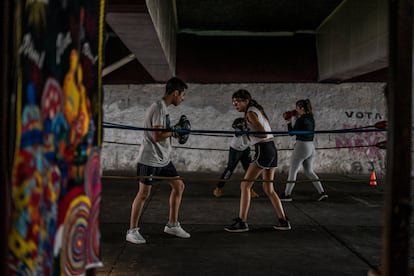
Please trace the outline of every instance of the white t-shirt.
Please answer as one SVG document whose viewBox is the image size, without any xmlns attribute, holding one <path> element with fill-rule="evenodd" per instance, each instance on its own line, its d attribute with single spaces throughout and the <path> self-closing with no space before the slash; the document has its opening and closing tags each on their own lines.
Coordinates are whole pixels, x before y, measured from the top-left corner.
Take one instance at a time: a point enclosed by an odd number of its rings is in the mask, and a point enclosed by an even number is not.
<svg viewBox="0 0 414 276">
<path fill-rule="evenodd" d="M 255 107 L 251 106 L 250 108 L 249 106 L 248 112 L 255 112 L 258 117 L 258 119 L 261 124 L 266 132 L 270 132 L 272 131 L 270 125 L 268 121 L 264 116 L 260 110 Z M 261 137 L 257 137 L 252 134 L 253 135 L 249 135 L 250 139 L 250 140 L 253 145 L 261 141 L 267 139 L 275 137 L 272 135 L 274 134 L 267 134 L 266 137 L 262 138 Z M 249 126 L 250 131 L 259 131 L 258 129 L 254 128 L 254 126 L 249 122 L 247 122 L 248 128 Z"/>
<path fill-rule="evenodd" d="M 239 136 L 233 136 L 231 141 L 230 143 L 230 147 L 234 149 L 239 151 L 243 151 L 247 148 L 249 147 L 250 143 L 249 137 L 246 135 L 241 135 Z"/>
<path fill-rule="evenodd" d="M 155 167 L 164 167 L 171 161 L 170 157 L 171 149 L 171 142 L 170 138 L 157 142 L 155 142 L 153 138 L 152 131 L 145 130 L 138 156 L 138 162 L 145 165 Z M 162 126 L 162 128 L 170 128 L 170 121 L 168 111 L 166 106 L 163 100 L 159 100 L 151 105 L 149 109 L 147 110 L 144 121 L 144 128 L 154 128 L 154 126 Z"/>
</svg>

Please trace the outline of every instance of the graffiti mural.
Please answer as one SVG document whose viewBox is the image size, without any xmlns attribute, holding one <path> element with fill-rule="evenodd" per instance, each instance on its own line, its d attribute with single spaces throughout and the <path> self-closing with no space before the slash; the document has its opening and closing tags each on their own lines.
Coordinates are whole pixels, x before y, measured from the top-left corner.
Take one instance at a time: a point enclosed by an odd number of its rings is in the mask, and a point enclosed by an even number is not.
<svg viewBox="0 0 414 276">
<path fill-rule="evenodd" d="M 335 140 L 337 150 L 341 150 L 342 148 L 346 148 L 350 152 L 364 152 L 367 154 L 368 158 L 373 159 L 377 158 L 382 155 L 381 149 L 375 146 L 378 143 L 386 140 L 386 136 L 385 132 L 357 132 L 353 133 L 349 133 L 344 135 L 338 136 Z M 343 126 L 344 129 L 360 128 L 362 126 L 345 124 Z"/>
<path fill-rule="evenodd" d="M 385 152 L 379 145 L 385 143 L 386 139 L 386 131 L 374 131 L 364 132 L 355 131 L 350 133 L 342 134 L 335 139 L 336 149 L 338 151 L 343 150 L 347 150 L 348 152 L 361 153 L 365 156 L 364 160 L 355 161 L 351 165 L 351 173 L 359 174 L 369 172 L 373 170 L 380 172 L 385 173 L 385 160 L 384 156 Z M 353 110 L 349 110 L 344 112 L 346 120 L 353 123 L 344 123 L 342 127 L 345 129 L 363 130 L 365 128 L 377 128 L 380 130 L 383 124 L 385 128 L 384 117 L 379 113 L 369 111 Z M 373 120 L 376 122 L 370 125 Z M 367 124 L 363 124 L 366 122 L 371 122 Z"/>
<path fill-rule="evenodd" d="M 101 266 L 100 255 L 99 210 L 101 199 L 101 170 L 100 166 L 102 85 L 101 81 L 103 42 L 103 25 L 105 13 L 105 0 L 85 1 L 77 0 L 69 1 L 47 0 L 24 0 L 15 2 L 16 27 L 15 31 L 16 77 L 16 138 L 12 174 L 12 211 L 10 221 L 8 269 L 11 275 L 84 275 L 87 269 Z"/>
</svg>

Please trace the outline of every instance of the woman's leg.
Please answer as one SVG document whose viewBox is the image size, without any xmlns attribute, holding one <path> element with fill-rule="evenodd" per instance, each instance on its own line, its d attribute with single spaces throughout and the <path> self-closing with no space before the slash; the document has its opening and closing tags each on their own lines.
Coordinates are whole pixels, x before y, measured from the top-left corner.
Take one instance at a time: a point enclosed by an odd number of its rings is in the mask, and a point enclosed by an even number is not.
<svg viewBox="0 0 414 276">
<path fill-rule="evenodd" d="M 319 194 L 323 193 L 324 191 L 323 187 L 317 175 L 314 171 L 315 150 L 313 143 L 308 143 L 309 150 L 311 153 L 310 157 L 303 161 L 304 172 L 307 177 L 312 180 L 318 180 L 312 182 Z"/>
<path fill-rule="evenodd" d="M 304 150 L 303 143 L 299 142 L 298 140 L 295 144 L 291 159 L 288 177 L 288 182 L 286 185 L 285 191 L 285 195 L 291 195 L 292 192 L 294 187 L 298 172 L 302 163 L 305 159 L 308 156 L 306 152 L 302 151 Z"/>
<path fill-rule="evenodd" d="M 237 166 L 238 163 L 242 157 L 243 153 L 244 152 L 238 151 L 230 147 L 229 152 L 227 164 L 225 169 L 220 178 L 226 180 L 230 178 L 234 171 Z M 225 183 L 225 181 L 222 181 L 217 184 L 218 189 L 224 187 Z"/>
<path fill-rule="evenodd" d="M 246 148 L 242 153 L 240 160 L 243 168 L 246 172 L 249 166 L 250 166 L 251 160 L 250 151 L 251 153 L 250 148 Z"/>
<path fill-rule="evenodd" d="M 251 162 L 251 158 L 250 154 L 251 152 L 249 147 L 243 151 L 241 156 L 240 161 L 245 172 L 247 171 L 248 167 L 249 167 Z M 253 190 L 254 184 L 252 186 L 251 193 L 251 197 L 254 198 L 259 197 L 259 195 Z"/>
<path fill-rule="evenodd" d="M 271 202 L 274 208 L 279 219 L 286 219 L 285 213 L 283 207 L 279 198 L 277 194 L 274 189 L 274 185 L 273 183 L 275 171 L 275 167 L 271 169 L 267 169 L 263 170 L 262 175 L 263 180 L 269 180 L 267 181 L 263 181 L 263 189 L 266 194 Z"/>
<path fill-rule="evenodd" d="M 241 194 L 240 199 L 240 203 L 239 216 L 242 221 L 245 222 L 247 221 L 247 217 L 250 205 L 251 196 L 250 193 L 251 187 L 253 186 L 254 182 L 260 174 L 261 172 L 263 170 L 254 163 L 251 163 L 244 177 L 245 180 L 241 182 L 240 186 Z"/>
</svg>

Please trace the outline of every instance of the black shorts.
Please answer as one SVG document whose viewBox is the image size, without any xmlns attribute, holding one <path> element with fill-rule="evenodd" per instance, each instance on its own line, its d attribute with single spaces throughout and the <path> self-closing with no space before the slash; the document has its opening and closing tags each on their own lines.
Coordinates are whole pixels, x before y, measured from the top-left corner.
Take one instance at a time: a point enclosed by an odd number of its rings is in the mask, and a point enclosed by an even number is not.
<svg viewBox="0 0 414 276">
<path fill-rule="evenodd" d="M 175 167 L 172 162 L 169 162 L 166 166 L 162 167 L 155 167 L 149 166 L 139 163 L 137 165 L 137 176 L 139 177 L 139 181 L 146 185 L 152 185 L 154 181 L 159 181 L 164 179 L 156 179 L 149 177 L 151 176 L 172 177 L 176 177 L 179 175 L 178 174 Z"/>
<path fill-rule="evenodd" d="M 276 168 L 277 166 L 277 150 L 275 145 L 273 141 L 269 141 L 267 142 L 259 143 L 255 144 L 255 154 L 254 159 L 251 161 L 255 163 L 261 168 L 264 169 Z"/>
</svg>

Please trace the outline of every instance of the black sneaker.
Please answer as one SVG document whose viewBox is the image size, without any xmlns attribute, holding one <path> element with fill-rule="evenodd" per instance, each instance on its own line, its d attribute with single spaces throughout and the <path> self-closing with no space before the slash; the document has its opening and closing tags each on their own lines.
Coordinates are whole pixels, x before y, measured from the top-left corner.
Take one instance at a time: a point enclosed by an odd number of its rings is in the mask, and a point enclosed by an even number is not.
<svg viewBox="0 0 414 276">
<path fill-rule="evenodd" d="M 224 230 L 230 232 L 236 232 L 234 233 L 241 232 L 245 232 L 249 231 L 249 228 L 247 223 L 242 221 L 240 218 L 237 218 L 233 219 L 234 223 L 229 226 L 225 227 Z"/>
<path fill-rule="evenodd" d="M 281 193 L 279 196 L 280 200 L 286 202 L 291 202 L 293 200 L 291 196 L 289 195 L 284 194 L 286 193 Z"/>
<path fill-rule="evenodd" d="M 286 219 L 279 219 L 279 224 L 272 227 L 275 229 L 278 230 L 290 230 L 291 228 L 290 222 Z"/>
<path fill-rule="evenodd" d="M 328 197 L 328 195 L 324 192 L 322 193 L 320 193 L 318 198 L 317 201 L 325 201 Z"/>
</svg>

